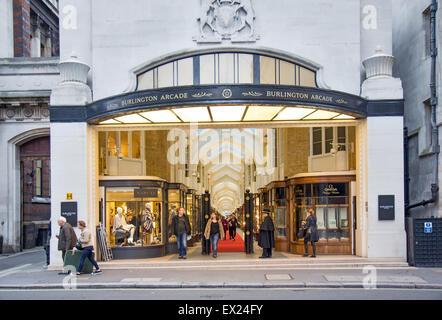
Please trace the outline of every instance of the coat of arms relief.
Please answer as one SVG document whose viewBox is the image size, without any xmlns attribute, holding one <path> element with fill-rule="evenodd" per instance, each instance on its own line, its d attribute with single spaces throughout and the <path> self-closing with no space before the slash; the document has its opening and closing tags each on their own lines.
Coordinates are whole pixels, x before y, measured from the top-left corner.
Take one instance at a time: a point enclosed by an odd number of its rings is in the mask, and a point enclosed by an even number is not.
<svg viewBox="0 0 442 320">
<path fill-rule="evenodd" d="M 230 40 L 233 42 L 254 42 L 259 38 L 255 33 L 255 14 L 251 0 L 201 0 L 201 11 L 198 18 L 199 26 L 199 34 L 195 40 L 199 43 L 218 43 L 224 40 Z"/>
</svg>

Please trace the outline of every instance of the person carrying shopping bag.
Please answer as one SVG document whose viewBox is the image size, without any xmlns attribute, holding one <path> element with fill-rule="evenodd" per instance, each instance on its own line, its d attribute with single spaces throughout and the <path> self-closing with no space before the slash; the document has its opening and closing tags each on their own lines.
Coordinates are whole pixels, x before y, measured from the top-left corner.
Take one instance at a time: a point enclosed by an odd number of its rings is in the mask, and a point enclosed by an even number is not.
<svg viewBox="0 0 442 320">
<path fill-rule="evenodd" d="M 81 231 L 78 246 L 81 245 L 82 254 L 81 255 L 79 265 L 77 272 L 77 275 L 80 275 L 84 264 L 85 259 L 88 258 L 95 268 L 96 270 L 91 274 L 98 274 L 102 273 L 97 263 L 94 258 L 93 252 L 94 248 L 90 231 L 86 227 L 86 223 L 82 220 L 78 220 L 78 227 Z"/>
<path fill-rule="evenodd" d="M 319 241 L 319 234 L 317 230 L 317 219 L 314 211 L 311 207 L 308 211 L 308 217 L 307 217 L 305 226 L 306 232 L 305 230 L 304 244 L 305 252 L 304 257 L 308 257 L 308 242 L 310 242 L 312 247 L 313 253 L 311 257 L 314 258 L 316 257 L 316 247 L 315 243 Z"/>
<path fill-rule="evenodd" d="M 205 235 L 206 239 L 210 239 L 210 242 L 212 246 L 213 256 L 215 258 L 217 258 L 218 242 L 220 238 L 224 239 L 225 234 L 224 233 L 224 229 L 221 220 L 216 213 L 217 212 L 213 212 L 211 216 L 211 219 L 207 222 L 204 235 Z"/>
</svg>

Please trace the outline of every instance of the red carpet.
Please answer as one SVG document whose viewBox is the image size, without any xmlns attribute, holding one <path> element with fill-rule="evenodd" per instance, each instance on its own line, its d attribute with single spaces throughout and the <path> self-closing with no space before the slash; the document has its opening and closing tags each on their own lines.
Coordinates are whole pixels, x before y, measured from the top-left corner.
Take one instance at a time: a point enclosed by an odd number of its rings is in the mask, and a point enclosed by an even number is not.
<svg viewBox="0 0 442 320">
<path fill-rule="evenodd" d="M 229 240 L 229 233 L 227 230 L 226 239 L 227 240 L 219 240 L 218 245 L 218 252 L 244 252 L 244 242 L 242 238 L 240 237 L 238 233 L 236 234 L 235 241 L 233 240 Z"/>
</svg>

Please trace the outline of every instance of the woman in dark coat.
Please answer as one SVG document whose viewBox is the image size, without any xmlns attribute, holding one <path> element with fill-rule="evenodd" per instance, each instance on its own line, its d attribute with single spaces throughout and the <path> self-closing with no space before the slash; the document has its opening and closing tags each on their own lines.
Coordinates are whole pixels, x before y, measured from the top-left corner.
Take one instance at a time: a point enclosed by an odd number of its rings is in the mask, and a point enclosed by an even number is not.
<svg viewBox="0 0 442 320">
<path fill-rule="evenodd" d="M 306 220 L 306 223 L 305 228 L 307 229 L 305 233 L 304 244 L 305 252 L 304 256 L 307 257 L 308 255 L 308 242 L 310 242 L 313 250 L 313 255 L 310 257 L 315 258 L 316 256 L 316 247 L 315 242 L 319 242 L 319 235 L 317 229 L 317 219 L 314 210 L 310 208 L 308 211 L 308 216 Z"/>
<path fill-rule="evenodd" d="M 258 258 L 272 258 L 272 248 L 275 248 L 274 231 L 275 230 L 273 222 L 269 214 L 269 210 L 263 210 L 264 218 L 259 230 L 258 245 L 263 248 L 263 254 Z"/>
<path fill-rule="evenodd" d="M 234 240 L 235 242 L 236 233 L 236 229 L 238 225 L 238 222 L 235 215 L 233 213 L 231 217 L 229 220 L 228 226 L 229 232 L 229 236 L 230 240 Z"/>
</svg>

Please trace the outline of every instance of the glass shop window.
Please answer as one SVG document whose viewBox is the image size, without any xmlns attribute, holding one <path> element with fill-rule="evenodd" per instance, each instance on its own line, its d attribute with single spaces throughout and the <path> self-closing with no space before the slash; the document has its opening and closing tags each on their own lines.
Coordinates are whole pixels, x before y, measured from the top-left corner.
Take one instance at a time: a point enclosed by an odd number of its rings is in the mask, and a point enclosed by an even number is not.
<svg viewBox="0 0 442 320">
<path fill-rule="evenodd" d="M 274 191 L 275 195 L 274 199 L 275 203 L 275 207 L 276 213 L 275 211 L 276 236 L 286 236 L 287 234 L 286 227 L 287 229 L 286 216 L 286 190 L 285 186 L 280 188 L 275 188 Z"/>
<path fill-rule="evenodd" d="M 293 239 L 297 239 L 297 233 L 301 228 L 302 221 L 306 221 L 308 209 L 313 208 L 315 212 L 317 221 L 317 227 L 320 240 L 347 240 L 350 238 L 349 203 L 349 183 L 323 183 L 321 184 L 300 184 L 292 186 L 293 191 L 294 218 L 293 225 L 296 226 L 293 231 Z"/>
<path fill-rule="evenodd" d="M 152 192 L 152 197 L 140 198 L 136 197 L 135 188 L 124 188 L 117 187 L 106 189 L 106 229 L 110 242 L 111 246 L 148 246 L 161 244 L 163 243 L 161 226 L 163 217 L 163 212 L 162 193 L 160 188 L 150 188 Z"/>
<path fill-rule="evenodd" d="M 180 190 L 176 189 L 172 189 L 168 190 L 168 234 L 169 242 L 175 242 L 176 238 L 174 234 L 173 235 L 173 230 L 172 225 L 173 217 L 177 215 L 178 213 L 179 208 L 182 206 L 180 200 Z"/>
</svg>

